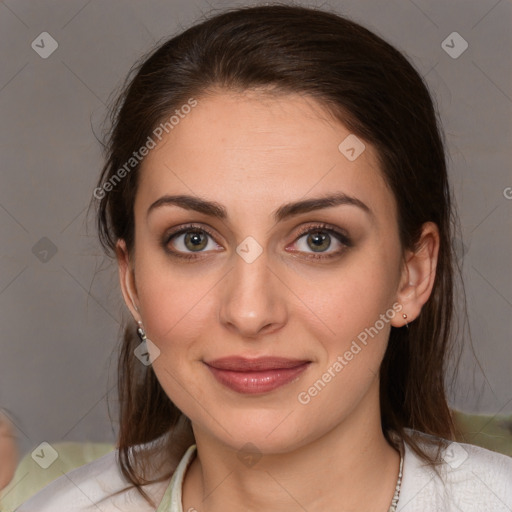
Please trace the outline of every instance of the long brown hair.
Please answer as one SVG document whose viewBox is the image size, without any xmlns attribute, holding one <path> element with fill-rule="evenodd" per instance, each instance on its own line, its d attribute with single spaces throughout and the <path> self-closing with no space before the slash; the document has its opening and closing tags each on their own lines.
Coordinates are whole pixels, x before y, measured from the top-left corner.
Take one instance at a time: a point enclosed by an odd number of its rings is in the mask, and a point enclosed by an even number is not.
<svg viewBox="0 0 512 512">
<path fill-rule="evenodd" d="M 106 162 L 98 182 L 97 224 L 100 240 L 107 253 L 114 255 L 116 240 L 123 239 L 130 255 L 134 245 L 134 201 L 136 197 L 139 163 L 125 168 L 133 153 L 146 144 L 156 127 L 192 98 L 197 100 L 214 90 L 235 91 L 262 88 L 279 93 L 300 93 L 314 99 L 324 106 L 353 133 L 376 148 L 384 177 L 393 193 L 398 209 L 398 225 L 402 250 L 415 249 L 424 222 L 431 221 L 439 227 L 440 245 L 436 274 L 431 296 L 418 317 L 406 327 L 391 329 L 388 346 L 380 370 L 382 428 L 389 442 L 394 443 L 389 432 L 396 431 L 424 460 L 434 463 L 434 459 L 417 441 L 411 429 L 448 439 L 454 439 L 454 426 L 446 398 L 445 379 L 447 360 L 452 344 L 455 275 L 458 268 L 451 243 L 453 226 L 457 224 L 450 193 L 442 132 L 430 94 L 422 78 L 403 54 L 369 30 L 337 14 L 313 8 L 276 4 L 228 10 L 202 21 L 162 44 L 132 70 L 112 110 L 111 121 L 113 127 L 106 145 Z M 120 431 L 117 445 L 122 473 L 151 504 L 142 484 L 170 478 L 171 471 L 152 481 L 145 472 L 155 452 L 173 453 L 177 461 L 193 440 L 190 423 L 174 405 L 163 390 L 150 366 L 144 367 L 132 354 L 139 342 L 135 335 L 135 324 L 131 321 L 127 324 L 119 358 L 118 385 L 120 404 Z M 125 171 L 121 180 L 112 181 L 124 165 Z M 151 442 L 154 449 L 139 446 Z"/>
</svg>

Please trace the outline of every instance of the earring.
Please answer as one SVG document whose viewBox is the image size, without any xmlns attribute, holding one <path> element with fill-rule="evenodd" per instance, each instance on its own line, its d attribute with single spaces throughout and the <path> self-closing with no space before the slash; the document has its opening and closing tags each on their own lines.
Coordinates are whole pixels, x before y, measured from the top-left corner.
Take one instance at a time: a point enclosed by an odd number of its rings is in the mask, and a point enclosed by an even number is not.
<svg viewBox="0 0 512 512">
<path fill-rule="evenodd" d="M 137 334 L 139 337 L 142 343 L 146 341 L 146 334 L 144 329 L 142 325 L 142 321 L 138 321 L 139 326 L 137 329 Z"/>
<path fill-rule="evenodd" d="M 402 316 L 404 319 L 405 320 L 407 319 L 407 315 L 405 314 L 402 315 Z M 406 321 L 405 326 L 408 330 L 409 327 L 408 326 L 408 321 L 407 323 Z"/>
</svg>

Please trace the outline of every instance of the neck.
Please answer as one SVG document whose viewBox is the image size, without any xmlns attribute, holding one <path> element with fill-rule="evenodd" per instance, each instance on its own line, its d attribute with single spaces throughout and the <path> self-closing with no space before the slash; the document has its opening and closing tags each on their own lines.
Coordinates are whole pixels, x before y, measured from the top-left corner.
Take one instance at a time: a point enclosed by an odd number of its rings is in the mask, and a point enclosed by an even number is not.
<svg viewBox="0 0 512 512">
<path fill-rule="evenodd" d="M 400 457 L 398 452 L 388 444 L 381 429 L 378 393 L 370 393 L 350 416 L 324 435 L 285 453 L 265 454 L 253 465 L 243 465 L 239 459 L 237 451 L 217 441 L 199 429 L 194 428 L 197 447 L 197 456 L 188 469 L 183 486 L 183 510 L 197 510 L 202 512 L 261 511 L 275 509 L 285 512 L 296 511 L 301 508 L 310 512 L 333 510 L 387 512 L 393 496 L 398 475 Z"/>
</svg>

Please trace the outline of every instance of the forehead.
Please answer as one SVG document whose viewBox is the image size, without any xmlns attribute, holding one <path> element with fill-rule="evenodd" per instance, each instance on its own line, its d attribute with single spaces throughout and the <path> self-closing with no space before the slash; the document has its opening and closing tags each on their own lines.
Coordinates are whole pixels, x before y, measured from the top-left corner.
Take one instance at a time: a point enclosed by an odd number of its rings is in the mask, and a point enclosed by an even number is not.
<svg viewBox="0 0 512 512">
<path fill-rule="evenodd" d="M 357 197 L 375 210 L 389 211 L 394 208 L 394 200 L 383 179 L 375 149 L 370 145 L 354 137 L 345 125 L 332 117 L 321 105 L 311 98 L 297 95 L 271 96 L 257 92 L 237 94 L 225 92 L 197 98 L 197 106 L 181 116 L 178 122 L 147 155 L 141 166 L 137 203 L 149 204 L 164 194 L 177 193 L 197 195 L 231 206 L 239 212 L 250 207 L 256 215 L 262 209 L 288 201 L 335 192 L 340 192 Z"/>
</svg>

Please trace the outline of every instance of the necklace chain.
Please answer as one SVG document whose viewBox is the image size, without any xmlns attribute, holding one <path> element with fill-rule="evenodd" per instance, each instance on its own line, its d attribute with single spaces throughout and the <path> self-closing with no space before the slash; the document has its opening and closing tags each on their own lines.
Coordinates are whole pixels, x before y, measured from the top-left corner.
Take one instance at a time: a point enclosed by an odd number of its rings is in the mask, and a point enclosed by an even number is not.
<svg viewBox="0 0 512 512">
<path fill-rule="evenodd" d="M 403 471 L 403 445 L 404 444 L 400 443 L 400 459 L 399 472 L 397 481 L 393 498 L 388 512 L 396 512 L 397 507 L 399 499 L 402 479 Z"/>
</svg>

